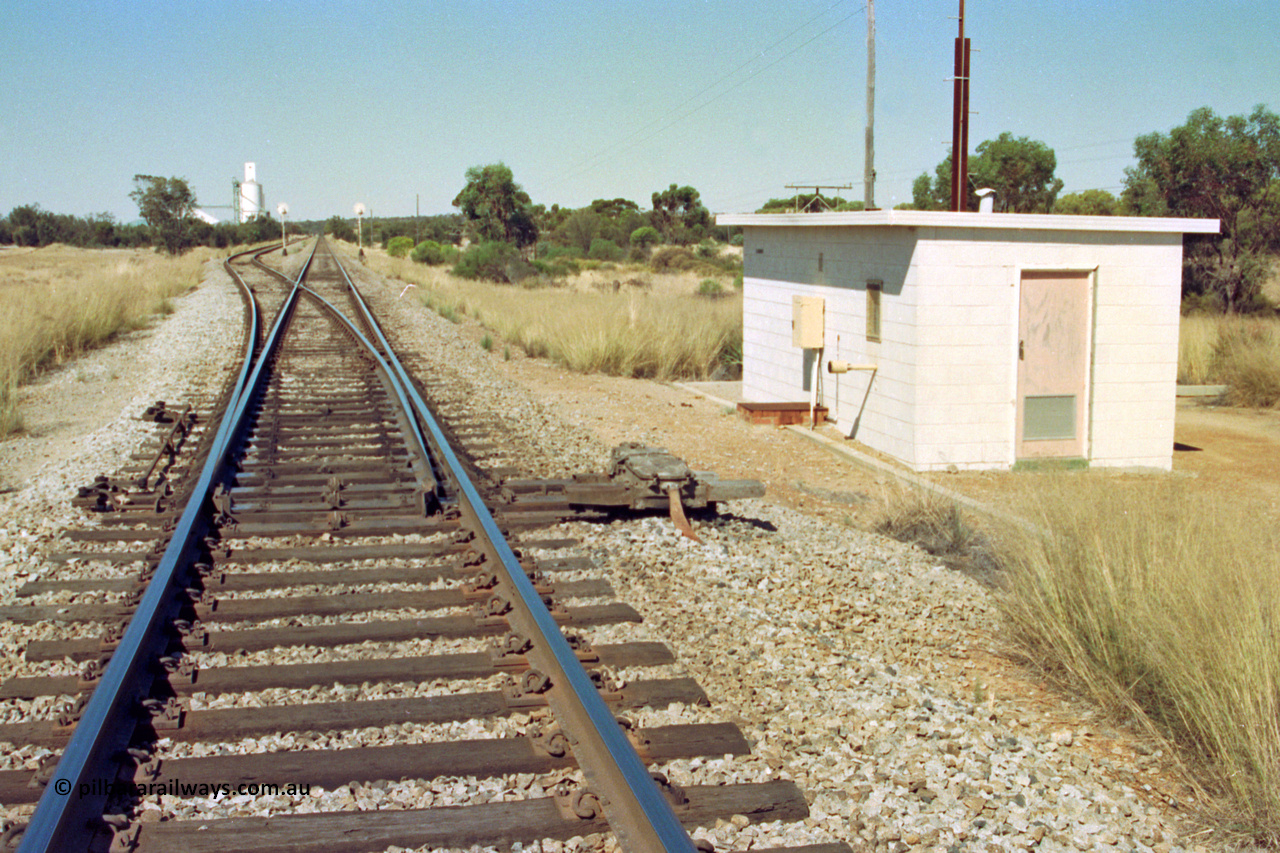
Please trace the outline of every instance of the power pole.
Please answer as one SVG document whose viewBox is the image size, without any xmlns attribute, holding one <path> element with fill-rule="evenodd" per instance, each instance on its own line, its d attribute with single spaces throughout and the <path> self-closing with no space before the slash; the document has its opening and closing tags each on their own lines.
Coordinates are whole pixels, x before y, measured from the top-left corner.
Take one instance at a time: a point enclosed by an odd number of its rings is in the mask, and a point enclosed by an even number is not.
<svg viewBox="0 0 1280 853">
<path fill-rule="evenodd" d="M 959 0 L 959 32 L 955 44 L 953 99 L 952 169 L 950 209 L 954 211 L 963 211 L 967 208 L 968 192 L 969 67 L 970 44 L 965 35 L 965 0 Z"/>
<path fill-rule="evenodd" d="M 875 82 L 875 33 L 874 0 L 867 0 L 867 55 L 868 59 L 866 108 L 867 114 L 865 138 L 864 195 L 864 209 L 869 210 L 875 209 L 874 196 L 875 171 L 874 166 L 874 104 Z"/>
</svg>

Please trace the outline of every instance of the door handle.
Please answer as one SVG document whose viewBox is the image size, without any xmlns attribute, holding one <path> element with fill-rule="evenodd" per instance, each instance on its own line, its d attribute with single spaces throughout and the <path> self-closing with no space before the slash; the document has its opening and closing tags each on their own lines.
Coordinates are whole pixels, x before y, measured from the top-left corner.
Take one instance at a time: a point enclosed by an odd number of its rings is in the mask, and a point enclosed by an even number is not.
<svg viewBox="0 0 1280 853">
<path fill-rule="evenodd" d="M 1024 341 L 1020 339 L 1019 344 L 1018 358 L 1020 361 L 1025 360 L 1025 354 Z"/>
</svg>

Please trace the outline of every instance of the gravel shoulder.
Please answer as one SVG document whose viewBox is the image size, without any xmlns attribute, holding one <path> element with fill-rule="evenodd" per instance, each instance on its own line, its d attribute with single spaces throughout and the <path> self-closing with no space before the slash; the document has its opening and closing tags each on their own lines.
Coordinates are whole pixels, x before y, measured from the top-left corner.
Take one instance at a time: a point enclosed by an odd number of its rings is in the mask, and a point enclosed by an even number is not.
<svg viewBox="0 0 1280 853">
<path fill-rule="evenodd" d="M 563 526 L 597 561 L 621 598 L 646 615 L 638 636 L 667 642 L 710 696 L 713 712 L 739 723 L 756 752 L 732 772 L 795 779 L 809 797 L 814 815 L 799 825 L 744 827 L 732 821 L 707 831 L 719 848 L 843 840 L 858 849 L 1017 850 L 1191 850 L 1186 798 L 1159 749 L 1103 722 L 1082 704 L 1047 689 L 1000 654 L 995 611 L 988 590 L 921 551 L 863 529 L 897 488 L 786 431 L 750 426 L 703 398 L 666 384 L 568 373 L 544 362 L 480 349 L 478 328 L 450 323 L 399 295 L 401 287 L 361 269 L 357 277 L 394 337 L 418 354 L 409 363 L 419 371 L 444 362 L 457 385 L 448 406 L 502 422 L 510 458 L 537 475 L 603 468 L 610 447 L 629 439 L 666 447 L 698 469 L 767 482 L 767 498 L 733 503 L 718 518 L 699 520 L 703 545 L 680 538 L 664 517 Z M 239 300 L 219 266 L 167 319 L 66 367 L 27 390 L 24 405 L 33 434 L 0 445 L 0 601 L 11 604 L 17 584 L 52 571 L 40 555 L 60 546 L 57 533 L 81 518 L 69 503 L 75 487 L 118 467 L 143 437 L 136 414 L 155 398 L 180 402 L 216 391 L 239 338 Z M 6 674 L 22 652 L 22 634 L 7 626 L 0 635 Z M 699 767 L 672 767 L 677 782 Z"/>
</svg>

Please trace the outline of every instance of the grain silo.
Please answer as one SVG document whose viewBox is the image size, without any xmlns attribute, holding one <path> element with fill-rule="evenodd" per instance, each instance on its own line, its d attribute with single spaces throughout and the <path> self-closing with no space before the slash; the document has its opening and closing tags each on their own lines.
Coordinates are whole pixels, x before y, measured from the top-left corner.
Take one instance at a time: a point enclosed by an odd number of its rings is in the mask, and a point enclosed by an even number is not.
<svg viewBox="0 0 1280 853">
<path fill-rule="evenodd" d="M 262 185 L 256 181 L 256 164 L 252 162 L 245 162 L 245 180 L 240 184 L 239 203 L 239 222 L 244 223 L 264 212 L 264 201 Z"/>
</svg>

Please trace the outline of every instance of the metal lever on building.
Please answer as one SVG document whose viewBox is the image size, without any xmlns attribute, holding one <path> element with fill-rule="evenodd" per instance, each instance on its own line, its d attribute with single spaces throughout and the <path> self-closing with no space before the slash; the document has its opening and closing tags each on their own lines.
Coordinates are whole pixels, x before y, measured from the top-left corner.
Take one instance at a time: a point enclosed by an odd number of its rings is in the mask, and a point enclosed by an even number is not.
<svg viewBox="0 0 1280 853">
<path fill-rule="evenodd" d="M 849 362 L 837 360 L 828 361 L 827 369 L 829 373 L 836 374 L 841 374 L 853 371 L 870 371 L 874 372 L 878 370 L 878 365 L 870 364 L 854 364 Z"/>
</svg>

